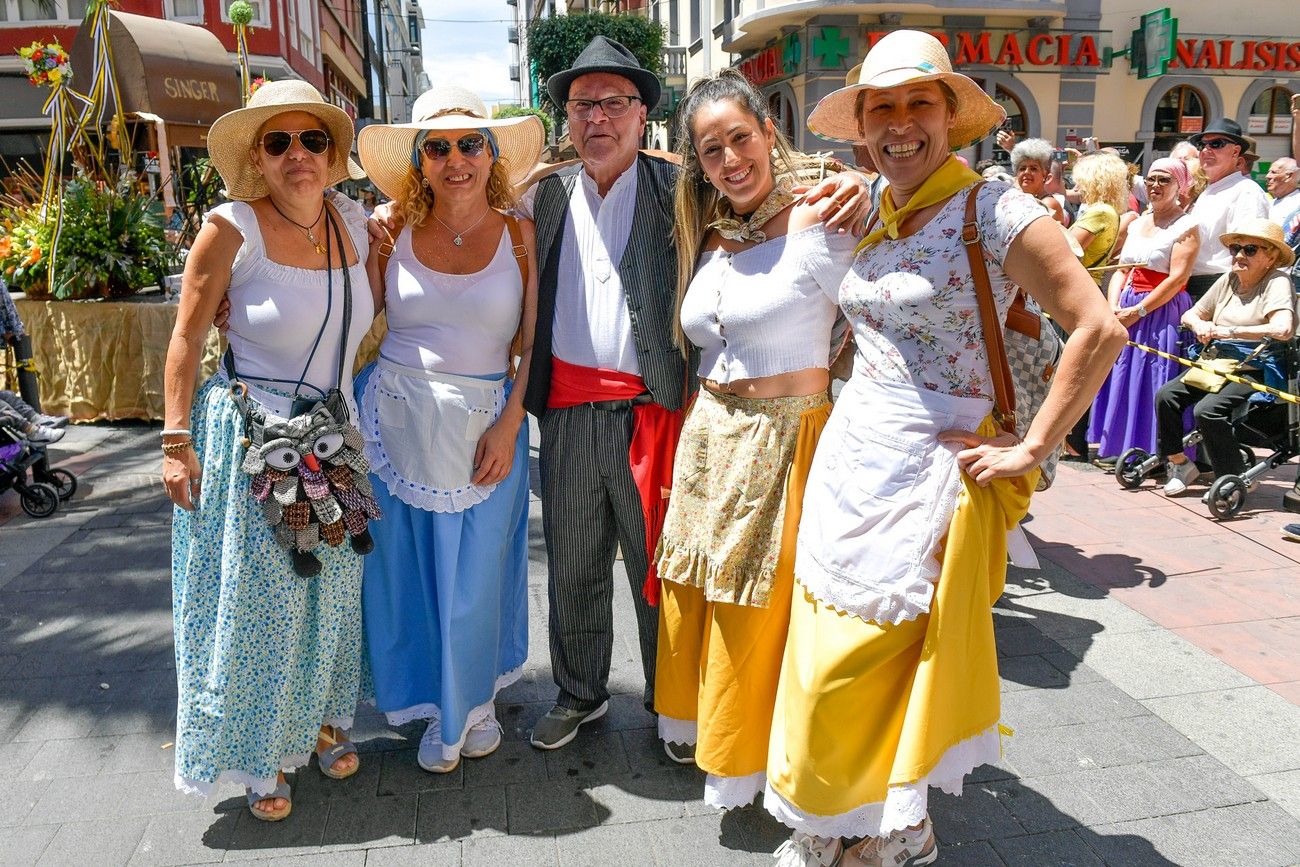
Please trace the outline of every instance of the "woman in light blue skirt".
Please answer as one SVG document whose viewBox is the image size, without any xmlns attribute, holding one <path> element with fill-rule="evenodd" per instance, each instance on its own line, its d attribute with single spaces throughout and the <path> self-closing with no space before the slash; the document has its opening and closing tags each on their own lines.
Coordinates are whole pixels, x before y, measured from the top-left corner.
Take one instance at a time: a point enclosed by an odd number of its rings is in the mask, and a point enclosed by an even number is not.
<svg viewBox="0 0 1300 867">
<path fill-rule="evenodd" d="M 365 563 L 363 618 L 376 704 L 394 726 L 420 718 L 428 721 L 417 755 L 420 766 L 433 773 L 451 772 L 463 757 L 482 757 L 496 750 L 502 740 L 493 705 L 497 693 L 520 675 L 527 655 L 527 581 L 528 457 L 523 405 L 535 310 L 535 280 L 529 277 L 533 245 L 532 225 L 503 214 L 513 206 L 512 190 L 541 154 L 542 128 L 535 118 L 490 119 L 480 99 L 460 87 L 442 86 L 422 95 L 413 108 L 413 125 L 370 125 L 359 137 L 359 155 L 373 182 L 394 201 L 395 216 L 405 225 L 374 263 L 371 280 L 383 288 L 388 327 L 377 362 L 362 372 L 355 385 L 375 492 L 386 518 L 375 530 L 376 552 Z M 507 374 L 516 345 L 523 359 L 516 377 Z"/>
</svg>

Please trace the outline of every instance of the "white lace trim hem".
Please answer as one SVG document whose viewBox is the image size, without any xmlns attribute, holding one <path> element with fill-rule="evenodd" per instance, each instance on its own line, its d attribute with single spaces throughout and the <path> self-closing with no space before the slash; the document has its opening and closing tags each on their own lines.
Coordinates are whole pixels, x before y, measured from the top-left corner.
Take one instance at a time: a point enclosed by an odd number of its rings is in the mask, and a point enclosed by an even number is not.
<svg viewBox="0 0 1300 867">
<path fill-rule="evenodd" d="M 481 722 L 494 717 L 496 695 L 502 690 L 514 683 L 522 676 L 523 665 L 499 676 L 495 683 L 492 697 L 469 712 L 459 738 L 455 744 L 441 743 L 442 758 L 447 761 L 458 756 L 470 729 Z M 438 705 L 433 703 L 423 703 L 392 712 L 384 712 L 390 725 L 398 726 L 420 719 L 441 725 L 441 711 Z"/>
<path fill-rule="evenodd" d="M 729 777 L 707 774 L 705 783 L 704 800 L 707 805 L 716 809 L 729 810 L 749 806 L 764 790 L 766 779 L 766 772 L 740 777 Z"/>
<path fill-rule="evenodd" d="M 934 786 L 949 794 L 960 796 L 965 776 L 981 764 L 996 761 L 1000 754 L 1000 737 L 997 725 L 950 748 L 928 776 L 914 783 L 889 787 L 885 801 L 866 804 L 846 813 L 828 816 L 807 813 L 788 801 L 773 788 L 770 782 L 765 787 L 764 806 L 775 818 L 796 831 L 826 838 L 879 837 L 918 824 L 924 820 L 928 807 L 928 787 Z"/>
<path fill-rule="evenodd" d="M 663 742 L 689 745 L 694 746 L 697 742 L 698 724 L 696 720 L 684 720 L 668 717 L 659 713 L 657 727 L 659 737 Z"/>
<path fill-rule="evenodd" d="M 499 484 L 483 485 L 470 484 L 457 490 L 438 490 L 419 485 L 404 478 L 397 473 L 383 447 L 374 400 L 376 375 L 373 371 L 364 391 L 360 408 L 361 422 L 360 427 L 364 441 L 363 453 L 369 463 L 371 472 L 383 482 L 391 496 L 412 507 L 437 513 L 454 513 L 463 511 L 486 500 Z M 496 408 L 499 415 L 501 406 Z"/>
</svg>

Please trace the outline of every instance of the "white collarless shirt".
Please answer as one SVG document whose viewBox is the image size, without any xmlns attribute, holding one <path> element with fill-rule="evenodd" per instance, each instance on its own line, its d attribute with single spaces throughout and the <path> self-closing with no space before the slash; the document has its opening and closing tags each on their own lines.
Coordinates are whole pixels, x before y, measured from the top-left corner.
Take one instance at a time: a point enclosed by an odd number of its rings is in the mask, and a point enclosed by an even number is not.
<svg viewBox="0 0 1300 867">
<path fill-rule="evenodd" d="M 1287 218 L 1300 209 L 1300 188 L 1282 197 L 1271 202 L 1269 208 L 1269 218 L 1281 226 Z"/>
<path fill-rule="evenodd" d="M 1262 188 L 1248 177 L 1235 172 L 1206 187 L 1190 212 L 1197 220 L 1200 228 L 1201 242 L 1192 273 L 1196 276 L 1225 274 L 1231 269 L 1231 255 L 1218 238 L 1231 228 L 1247 219 L 1268 216 L 1268 202 Z"/>
<path fill-rule="evenodd" d="M 637 193 L 637 165 L 636 161 L 616 180 L 602 200 L 596 183 L 585 170 L 579 172 L 571 194 L 558 267 L 556 304 L 552 330 L 552 355 L 572 364 L 640 375 L 626 297 L 618 270 L 631 232 Z"/>
</svg>

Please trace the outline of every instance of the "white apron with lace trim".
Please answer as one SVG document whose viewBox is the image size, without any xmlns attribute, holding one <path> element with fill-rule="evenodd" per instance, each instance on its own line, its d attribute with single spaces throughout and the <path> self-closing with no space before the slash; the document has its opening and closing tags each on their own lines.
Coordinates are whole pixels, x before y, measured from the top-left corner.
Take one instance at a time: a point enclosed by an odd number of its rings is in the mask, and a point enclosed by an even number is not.
<svg viewBox="0 0 1300 867">
<path fill-rule="evenodd" d="M 975 431 L 991 409 L 991 402 L 984 398 L 954 396 L 899 383 L 872 380 L 855 373 L 841 393 L 820 440 L 807 483 L 796 554 L 795 577 L 816 599 L 834 608 L 872 622 L 896 624 L 928 612 L 940 566 L 935 554 L 954 514 L 961 484 L 956 445 L 940 443 L 936 435 L 948 429 Z"/>
<path fill-rule="evenodd" d="M 497 486 L 472 484 L 474 456 L 480 437 L 497 419 L 505 405 L 505 379 L 489 380 L 431 371 L 400 365 L 380 357 L 362 395 L 361 427 L 372 472 L 385 483 L 391 494 L 412 507 L 443 513 L 462 511 L 485 500 Z"/>
</svg>

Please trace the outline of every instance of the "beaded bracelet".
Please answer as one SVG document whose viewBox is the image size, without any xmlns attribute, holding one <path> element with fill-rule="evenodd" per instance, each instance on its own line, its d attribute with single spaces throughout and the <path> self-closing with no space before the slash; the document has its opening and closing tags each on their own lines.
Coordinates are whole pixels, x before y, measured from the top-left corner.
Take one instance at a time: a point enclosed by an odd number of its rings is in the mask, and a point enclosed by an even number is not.
<svg viewBox="0 0 1300 867">
<path fill-rule="evenodd" d="M 162 447 L 163 454 L 167 456 L 174 456 L 192 447 L 192 440 L 185 440 L 172 443 L 164 443 Z"/>
</svg>

